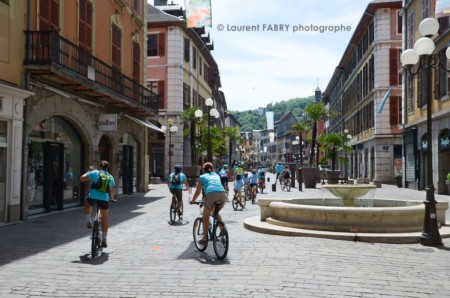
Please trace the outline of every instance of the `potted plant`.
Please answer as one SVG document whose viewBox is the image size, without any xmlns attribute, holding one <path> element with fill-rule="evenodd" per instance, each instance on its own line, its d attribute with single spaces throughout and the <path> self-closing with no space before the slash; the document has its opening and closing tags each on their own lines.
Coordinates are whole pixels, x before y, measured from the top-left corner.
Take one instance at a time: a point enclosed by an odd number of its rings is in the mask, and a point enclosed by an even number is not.
<svg viewBox="0 0 450 298">
<path fill-rule="evenodd" d="M 308 104 L 305 108 L 305 113 L 312 124 L 311 133 L 311 153 L 309 157 L 309 167 L 304 167 L 302 171 L 303 176 L 303 180 L 305 184 L 305 188 L 315 188 L 317 182 L 320 181 L 320 170 L 318 166 L 319 160 L 319 151 L 316 147 L 317 143 L 318 125 L 318 122 L 326 117 L 327 111 L 325 105 L 321 102 L 315 102 Z M 317 154 L 313 154 L 314 151 Z"/>
<path fill-rule="evenodd" d="M 322 146 L 323 150 L 323 157 L 331 162 L 331 169 L 326 171 L 327 182 L 330 184 L 338 184 L 340 175 L 340 170 L 336 170 L 336 164 L 338 159 L 344 159 L 346 155 L 341 155 L 341 153 L 347 153 L 350 151 L 350 147 L 346 145 L 346 143 L 343 135 L 338 133 L 331 132 L 326 134 L 322 134 L 318 139 Z"/>
</svg>

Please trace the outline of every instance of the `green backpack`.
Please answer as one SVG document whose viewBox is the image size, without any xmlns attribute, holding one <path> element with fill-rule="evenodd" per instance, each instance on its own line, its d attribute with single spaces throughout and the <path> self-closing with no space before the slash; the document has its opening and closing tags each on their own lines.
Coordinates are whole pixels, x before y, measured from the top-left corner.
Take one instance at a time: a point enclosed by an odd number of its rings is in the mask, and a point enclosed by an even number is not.
<svg viewBox="0 0 450 298">
<path fill-rule="evenodd" d="M 93 183 L 92 186 L 93 189 L 96 189 L 101 192 L 109 192 L 109 180 L 110 182 L 109 174 L 106 172 L 99 172 L 100 177 L 97 183 Z"/>
</svg>

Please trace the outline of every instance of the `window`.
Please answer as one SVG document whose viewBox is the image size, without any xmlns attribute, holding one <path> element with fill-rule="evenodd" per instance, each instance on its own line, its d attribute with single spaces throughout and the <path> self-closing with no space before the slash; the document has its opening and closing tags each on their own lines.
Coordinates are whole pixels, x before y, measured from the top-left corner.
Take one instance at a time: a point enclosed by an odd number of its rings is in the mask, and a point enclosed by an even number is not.
<svg viewBox="0 0 450 298">
<path fill-rule="evenodd" d="M 399 81 L 399 50 L 392 47 L 389 51 L 389 78 L 390 78 L 389 82 L 390 86 L 396 86 L 401 84 L 401 81 Z"/>
<path fill-rule="evenodd" d="M 397 13 L 397 34 L 402 34 L 403 17 L 400 14 L 401 11 L 399 10 Z"/>
<path fill-rule="evenodd" d="M 165 97 L 165 81 L 163 80 L 159 80 L 161 81 L 152 81 L 147 83 L 147 88 L 153 92 L 153 93 L 158 94 L 159 98 L 159 109 L 165 109 L 166 104 Z"/>
<path fill-rule="evenodd" d="M 195 69 L 197 68 L 197 50 L 194 46 L 193 48 L 193 60 L 192 65 L 194 70 Z"/>
<path fill-rule="evenodd" d="M 413 75 L 412 75 L 407 72 L 406 73 L 406 81 L 405 79 L 406 85 L 406 90 L 407 90 L 406 94 L 407 98 L 406 97 L 407 103 L 407 110 L 410 114 L 414 112 L 415 106 L 413 98 L 414 82 L 414 80 Z"/>
<path fill-rule="evenodd" d="M 93 22 L 93 6 L 91 2 L 87 0 L 80 0 L 79 5 L 79 42 L 81 47 L 87 51 L 92 52 L 92 32 L 93 32 L 92 28 Z"/>
<path fill-rule="evenodd" d="M 157 34 L 152 34 L 148 35 L 147 42 L 147 56 L 152 57 L 160 56 L 159 57 L 166 55 L 165 54 L 165 33 L 159 33 Z"/>
<path fill-rule="evenodd" d="M 59 31 L 59 12 L 60 0 L 39 0 L 39 30 L 55 30 Z"/>
<path fill-rule="evenodd" d="M 429 17 L 429 0 L 422 0 L 422 19 L 425 19 Z"/>
<path fill-rule="evenodd" d="M 120 70 L 121 66 L 121 44 L 122 34 L 121 30 L 117 25 L 113 23 L 112 26 L 112 65 Z"/>
<path fill-rule="evenodd" d="M 401 122 L 401 97 L 399 96 L 391 96 L 390 99 L 390 124 L 393 125 L 399 125 Z"/>
<path fill-rule="evenodd" d="M 141 66 L 140 55 L 141 57 L 140 50 L 140 46 L 137 42 L 133 42 L 133 80 L 137 82 L 141 81 L 140 80 L 140 75 L 141 71 L 140 70 Z"/>
<path fill-rule="evenodd" d="M 407 37 L 406 35 L 407 41 L 407 48 L 412 49 L 414 46 L 415 41 L 414 34 L 415 30 L 414 29 L 414 12 L 412 12 L 407 15 Z"/>
<path fill-rule="evenodd" d="M 184 38 L 184 60 L 185 62 L 189 62 L 190 61 L 189 57 L 190 51 L 190 40 L 188 38 Z"/>
<path fill-rule="evenodd" d="M 133 11 L 136 15 L 141 16 L 141 0 L 133 0 Z"/>
</svg>

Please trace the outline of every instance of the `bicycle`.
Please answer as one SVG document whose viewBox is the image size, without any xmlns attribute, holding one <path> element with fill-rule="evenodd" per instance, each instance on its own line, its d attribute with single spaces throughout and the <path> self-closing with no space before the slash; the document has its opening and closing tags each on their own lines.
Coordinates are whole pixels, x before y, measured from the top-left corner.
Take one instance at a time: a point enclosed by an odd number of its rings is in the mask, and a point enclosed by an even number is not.
<svg viewBox="0 0 450 298">
<path fill-rule="evenodd" d="M 222 261 L 226 256 L 228 251 L 229 245 L 229 237 L 227 229 L 224 223 L 217 220 L 217 216 L 219 208 L 223 204 L 219 201 L 217 201 L 213 204 L 214 208 L 214 212 L 210 216 L 207 233 L 208 233 L 208 242 L 212 240 L 213 244 L 214 251 L 217 257 Z M 203 245 L 198 242 L 203 239 L 204 233 L 203 217 L 199 215 L 199 217 L 195 219 L 193 226 L 193 235 L 194 243 L 197 249 L 202 252 L 206 250 L 208 243 Z M 195 202 L 201 209 L 203 206 L 203 201 L 197 201 Z M 211 221 L 211 216 L 212 218 L 212 224 Z"/>
<path fill-rule="evenodd" d="M 291 187 L 291 179 L 289 178 L 285 178 L 283 179 L 284 181 L 282 185 L 281 184 L 282 190 L 287 189 L 285 190 L 290 191 Z"/>
<path fill-rule="evenodd" d="M 249 186 L 250 185 L 246 184 L 244 186 L 244 192 L 243 197 L 244 195 L 244 201 L 246 201 L 250 199 L 249 196 Z"/>
<path fill-rule="evenodd" d="M 172 196 L 172 202 L 170 206 L 170 222 L 171 224 L 175 223 L 177 215 L 179 220 L 181 220 L 181 219 L 178 212 L 178 201 L 175 196 Z"/>
<path fill-rule="evenodd" d="M 101 255 L 102 251 L 101 240 L 102 233 L 101 226 L 101 213 L 97 203 L 96 210 L 96 214 L 93 223 L 91 237 L 91 258 L 93 259 Z"/>
<path fill-rule="evenodd" d="M 281 172 L 278 178 L 280 186 L 282 187 L 284 183 L 284 178 L 282 173 Z"/>
<path fill-rule="evenodd" d="M 258 184 L 258 188 L 261 194 L 262 194 L 265 187 L 265 183 L 264 180 L 266 179 L 262 178 L 264 179 L 259 179 Z"/>
<path fill-rule="evenodd" d="M 233 208 L 235 211 L 237 210 L 239 205 L 241 206 L 241 210 L 245 209 L 246 201 L 245 197 L 241 198 L 241 203 L 239 203 L 239 197 L 237 193 L 234 193 L 232 203 Z"/>
</svg>

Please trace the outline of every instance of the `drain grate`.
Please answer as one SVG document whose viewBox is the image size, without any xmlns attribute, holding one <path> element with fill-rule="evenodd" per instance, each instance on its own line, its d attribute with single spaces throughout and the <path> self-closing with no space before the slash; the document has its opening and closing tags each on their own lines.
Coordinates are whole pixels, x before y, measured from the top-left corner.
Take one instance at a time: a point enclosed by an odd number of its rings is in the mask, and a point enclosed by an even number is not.
<svg viewBox="0 0 450 298">
<path fill-rule="evenodd" d="M 436 251 L 432 248 L 408 248 L 411 250 L 415 252 L 431 253 L 435 252 Z"/>
</svg>

